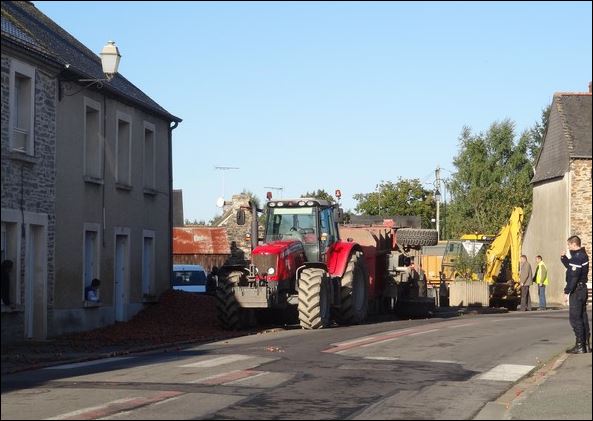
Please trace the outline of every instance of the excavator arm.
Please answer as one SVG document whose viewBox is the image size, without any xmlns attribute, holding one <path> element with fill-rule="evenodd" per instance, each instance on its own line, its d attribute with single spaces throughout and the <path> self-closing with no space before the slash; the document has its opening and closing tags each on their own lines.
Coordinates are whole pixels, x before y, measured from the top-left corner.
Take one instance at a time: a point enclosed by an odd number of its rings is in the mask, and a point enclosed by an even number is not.
<svg viewBox="0 0 593 421">
<path fill-rule="evenodd" d="M 504 260 L 510 251 L 511 257 L 512 278 L 516 286 L 519 281 L 519 270 L 521 249 L 522 237 L 522 225 L 524 214 L 523 209 L 519 207 L 515 207 L 510 218 L 508 223 L 502 228 L 486 252 L 486 269 L 484 279 L 487 282 L 492 283 L 499 274 Z"/>
</svg>

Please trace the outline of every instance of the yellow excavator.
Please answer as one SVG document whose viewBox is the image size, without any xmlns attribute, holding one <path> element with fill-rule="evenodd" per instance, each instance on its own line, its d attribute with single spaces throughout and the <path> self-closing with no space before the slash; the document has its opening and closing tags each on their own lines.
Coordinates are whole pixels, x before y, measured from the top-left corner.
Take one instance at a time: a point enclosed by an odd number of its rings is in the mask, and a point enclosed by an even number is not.
<svg viewBox="0 0 593 421">
<path fill-rule="evenodd" d="M 524 215 L 523 209 L 519 207 L 515 207 L 509 221 L 500 231 L 486 252 L 486 270 L 484 276 L 484 280 L 489 283 L 496 282 L 504 262 L 510 251 L 510 258 L 512 278 L 515 284 L 519 284 L 519 270 L 522 240 L 522 226 Z"/>
<path fill-rule="evenodd" d="M 447 243 L 441 266 L 441 275 L 445 281 L 452 281 L 461 276 L 460 269 L 460 262 L 465 258 L 476 258 L 483 262 L 480 268 L 468 275 L 474 280 L 483 280 L 491 284 L 491 305 L 513 308 L 517 304 L 519 297 L 519 270 L 522 240 L 522 226 L 524 215 L 523 208 L 515 207 L 507 224 L 503 226 L 497 235 L 471 234 L 463 235 L 460 240 L 452 240 Z"/>
</svg>

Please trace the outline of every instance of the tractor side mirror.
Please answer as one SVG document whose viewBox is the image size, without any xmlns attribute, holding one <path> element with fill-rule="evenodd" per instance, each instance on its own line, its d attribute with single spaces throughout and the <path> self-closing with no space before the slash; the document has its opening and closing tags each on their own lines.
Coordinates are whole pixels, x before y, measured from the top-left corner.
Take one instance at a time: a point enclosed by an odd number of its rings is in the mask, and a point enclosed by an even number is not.
<svg viewBox="0 0 593 421">
<path fill-rule="evenodd" d="M 334 215 L 335 218 L 338 223 L 343 223 L 344 221 L 344 214 L 343 209 L 338 207 L 339 208 L 335 208 Z"/>
<path fill-rule="evenodd" d="M 236 219 L 237 225 L 245 225 L 246 221 L 246 217 L 245 212 L 243 209 L 239 209 L 237 212 Z"/>
</svg>

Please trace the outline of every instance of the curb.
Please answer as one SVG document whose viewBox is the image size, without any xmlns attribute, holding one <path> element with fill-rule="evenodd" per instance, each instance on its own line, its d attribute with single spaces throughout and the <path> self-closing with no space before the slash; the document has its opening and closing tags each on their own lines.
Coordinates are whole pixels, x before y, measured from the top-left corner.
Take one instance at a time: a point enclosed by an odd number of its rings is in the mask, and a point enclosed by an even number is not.
<svg viewBox="0 0 593 421">
<path fill-rule="evenodd" d="M 565 362 L 569 355 L 565 352 L 562 353 L 552 358 L 540 368 L 529 373 L 528 377 L 525 377 L 500 396 L 496 401 L 488 402 L 477 414 L 473 419 L 478 420 L 507 420 L 511 419 L 510 411 L 513 405 L 518 401 L 526 399 L 531 394 L 552 375 L 556 374 L 557 369 Z"/>
</svg>

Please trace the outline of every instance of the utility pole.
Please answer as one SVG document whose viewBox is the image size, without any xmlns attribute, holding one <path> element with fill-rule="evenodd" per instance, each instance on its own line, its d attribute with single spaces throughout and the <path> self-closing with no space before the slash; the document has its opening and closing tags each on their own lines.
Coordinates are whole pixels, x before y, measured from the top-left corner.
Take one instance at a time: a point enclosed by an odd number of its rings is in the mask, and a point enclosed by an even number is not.
<svg viewBox="0 0 593 421">
<path fill-rule="evenodd" d="M 283 193 L 284 187 L 282 186 L 277 187 L 271 186 L 264 186 L 265 189 L 269 189 L 277 191 L 280 191 L 280 197 L 282 200 L 283 196 Z"/>
<path fill-rule="evenodd" d="M 215 170 L 219 170 L 222 171 L 222 196 L 224 199 L 225 191 L 225 175 L 226 171 L 233 170 L 237 170 L 241 169 L 239 167 L 219 166 L 215 166 Z"/>
<path fill-rule="evenodd" d="M 440 198 L 441 200 L 440 185 L 441 180 L 440 177 L 440 167 L 438 164 L 435 173 L 435 184 L 436 192 L 435 190 L 436 210 L 436 223 L 437 237 L 440 241 Z"/>
</svg>

